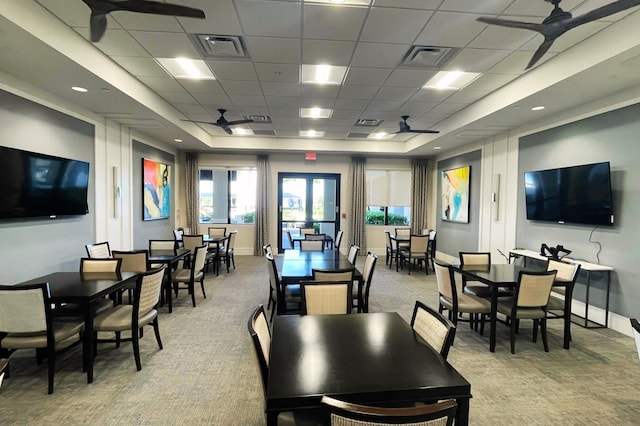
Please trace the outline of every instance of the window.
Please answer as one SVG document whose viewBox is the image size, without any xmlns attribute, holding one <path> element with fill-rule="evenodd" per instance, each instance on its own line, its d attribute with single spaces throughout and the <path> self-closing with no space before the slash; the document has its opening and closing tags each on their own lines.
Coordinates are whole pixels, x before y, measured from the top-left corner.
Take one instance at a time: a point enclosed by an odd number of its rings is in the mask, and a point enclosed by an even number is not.
<svg viewBox="0 0 640 426">
<path fill-rule="evenodd" d="M 366 225 L 392 225 L 405 226 L 410 224 L 411 205 L 411 172 L 408 170 L 366 170 L 367 204 Z"/>
<path fill-rule="evenodd" d="M 200 169 L 199 176 L 199 222 L 206 224 L 222 223 L 227 224 L 251 224 L 255 222 L 256 179 L 257 175 L 255 167 L 237 170 L 219 169 Z"/>
</svg>

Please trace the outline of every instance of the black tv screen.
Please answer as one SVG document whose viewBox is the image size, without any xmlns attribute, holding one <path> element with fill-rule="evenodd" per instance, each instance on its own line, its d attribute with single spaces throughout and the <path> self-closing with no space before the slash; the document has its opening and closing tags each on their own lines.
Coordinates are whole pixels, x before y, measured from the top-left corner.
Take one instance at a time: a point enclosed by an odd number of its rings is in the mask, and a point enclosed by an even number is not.
<svg viewBox="0 0 640 426">
<path fill-rule="evenodd" d="M 0 147 L 0 219 L 35 217 L 50 217 L 74 215 L 84 215 L 88 213 L 88 205 L 87 200 L 89 173 L 89 163 L 82 161 L 58 157 L 6 147 Z"/>
<path fill-rule="evenodd" d="M 525 172 L 524 178 L 525 184 L 526 215 L 529 220 L 595 225 L 613 225 L 613 209 L 609 161 L 598 163 L 544 170 Z"/>
</svg>

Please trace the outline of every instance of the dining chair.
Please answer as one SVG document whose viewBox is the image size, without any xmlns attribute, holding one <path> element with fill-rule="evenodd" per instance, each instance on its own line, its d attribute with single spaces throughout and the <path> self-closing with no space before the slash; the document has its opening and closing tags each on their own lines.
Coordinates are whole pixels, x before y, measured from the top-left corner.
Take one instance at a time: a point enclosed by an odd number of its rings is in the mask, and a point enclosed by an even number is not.
<svg viewBox="0 0 640 426">
<path fill-rule="evenodd" d="M 183 237 L 183 248 L 190 251 L 190 254 L 184 258 L 183 265 L 184 268 L 188 268 L 195 252 L 195 248 L 204 245 L 204 238 L 202 234 L 196 235 L 188 235 L 184 234 Z"/>
<path fill-rule="evenodd" d="M 315 251 L 322 252 L 324 248 L 324 242 L 322 241 L 304 240 L 302 240 L 298 243 L 300 243 L 300 250 L 303 251 Z"/>
<path fill-rule="evenodd" d="M 5 375 L 5 372 L 8 368 L 8 362 L 9 360 L 4 358 L 0 358 L 0 389 Z"/>
<path fill-rule="evenodd" d="M 226 236 L 226 227 L 209 227 L 208 230 L 208 235 L 215 238 L 224 237 Z"/>
<path fill-rule="evenodd" d="M 335 250 L 339 250 L 344 233 L 342 230 L 338 230 L 335 237 L 334 244 L 334 248 Z"/>
<path fill-rule="evenodd" d="M 349 267 L 350 268 L 334 269 L 328 269 L 312 268 L 312 275 L 314 281 L 345 281 L 349 280 L 353 281 L 355 272 L 355 268 Z"/>
<path fill-rule="evenodd" d="M 416 300 L 410 324 L 414 331 L 431 347 L 439 353 L 446 360 L 450 348 L 453 344 L 456 330 L 456 326 L 444 316 L 440 313 L 419 301 Z"/>
<path fill-rule="evenodd" d="M 542 338 L 545 352 L 549 352 L 547 337 L 546 318 L 547 320 L 547 305 L 549 300 L 550 294 L 557 272 L 554 270 L 537 272 L 529 271 L 520 271 L 517 284 L 514 290 L 514 296 L 508 300 L 504 300 L 498 301 L 497 311 L 509 317 L 511 333 L 510 337 L 511 353 L 515 354 L 515 339 L 519 324 L 519 319 L 530 319 L 534 321 L 533 332 L 533 342 L 536 342 L 538 324 L 540 325 Z"/>
<path fill-rule="evenodd" d="M 230 271 L 230 264 L 232 264 L 234 270 L 236 269 L 235 264 L 234 251 L 235 243 L 237 236 L 238 231 L 234 230 L 229 233 L 229 238 L 225 245 L 220 248 L 220 255 L 222 259 L 224 259 L 226 265 L 227 273 L 231 272 Z"/>
<path fill-rule="evenodd" d="M 272 321 L 274 315 L 277 310 L 283 313 L 283 314 L 301 312 L 300 284 L 290 284 L 284 285 L 281 280 L 277 270 L 277 266 L 274 257 L 266 254 L 267 262 L 267 269 L 268 269 L 271 292 L 275 294 L 275 299 L 272 299 L 273 303 L 270 321 Z M 284 302 L 282 306 L 279 306 L 280 300 Z"/>
<path fill-rule="evenodd" d="M 204 244 L 200 246 L 196 246 L 192 252 L 192 258 L 193 260 L 188 267 L 182 267 L 172 272 L 171 279 L 174 285 L 173 289 L 177 297 L 179 289 L 187 289 L 191 296 L 193 308 L 196 306 L 195 293 L 195 282 L 200 281 L 203 297 L 206 298 L 206 295 L 204 287 L 204 272 L 207 250 L 207 245 Z M 179 287 L 179 283 L 185 283 L 186 287 Z"/>
<path fill-rule="evenodd" d="M 342 281 L 300 281 L 301 295 L 302 315 L 331 314 L 347 314 L 351 313 L 352 307 L 352 295 L 353 279 Z"/>
<path fill-rule="evenodd" d="M 163 349 L 159 331 L 157 306 L 159 302 L 164 272 L 164 267 L 139 274 L 134 292 L 133 304 L 117 305 L 110 309 L 101 313 L 94 318 L 94 342 L 97 342 L 97 333 L 101 331 L 106 332 L 115 332 L 116 338 L 116 348 L 120 346 L 120 341 L 132 341 L 134 355 L 137 371 L 142 369 L 140 357 L 139 340 L 143 327 L 150 324 L 153 326 L 156 339 L 159 349 Z M 122 331 L 131 331 L 131 339 L 121 339 Z"/>
<path fill-rule="evenodd" d="M 352 244 L 349 249 L 348 253 L 347 258 L 350 263 L 355 266 L 359 252 L 360 248 L 357 244 Z"/>
<path fill-rule="evenodd" d="M 387 230 L 385 230 L 386 248 L 386 255 L 385 264 L 391 268 L 394 259 L 397 259 L 397 242 L 391 238 L 391 233 Z"/>
<path fill-rule="evenodd" d="M 316 234 L 316 232 L 315 228 L 311 227 L 312 228 L 299 228 L 300 235 Z"/>
<path fill-rule="evenodd" d="M 470 294 L 458 293 L 457 287 L 455 283 L 454 272 L 450 265 L 435 260 L 434 262 L 437 286 L 439 293 L 439 305 L 438 312 L 442 313 L 445 308 L 449 313 L 449 318 L 457 327 L 458 313 L 466 313 L 470 314 L 470 327 L 477 329 L 478 323 L 480 321 L 480 334 L 483 334 L 486 317 L 491 311 L 491 306 L 488 300 Z M 480 317 L 478 321 L 478 314 Z"/>
<path fill-rule="evenodd" d="M 0 351 L 10 354 L 19 349 L 35 349 L 39 364 L 46 355 L 48 372 L 48 393 L 52 395 L 54 388 L 54 381 L 56 354 L 80 342 L 84 324 L 83 320 L 71 318 L 60 321 L 55 321 L 52 314 L 48 283 L 41 284 L 0 286 L 0 335 L 4 336 L 0 341 Z M 7 368 L 6 364 L 0 373 L 4 374 Z"/>
<path fill-rule="evenodd" d="M 153 253 L 155 251 L 172 251 L 175 255 L 178 249 L 184 250 L 183 243 L 181 247 L 178 247 L 176 240 L 160 240 L 150 239 L 148 245 L 149 253 Z M 149 265 L 149 269 L 156 269 L 163 266 L 164 264 L 159 263 Z"/>
<path fill-rule="evenodd" d="M 176 228 L 178 229 L 174 229 L 173 233 L 176 246 L 180 248 L 183 247 L 183 241 L 182 241 L 184 233 L 184 229 L 182 228 Z"/>
<path fill-rule="evenodd" d="M 293 238 L 291 234 L 291 230 L 286 230 L 285 234 L 286 232 L 287 239 L 289 243 L 289 248 L 294 249 L 295 249 L 295 243 Z"/>
<path fill-rule="evenodd" d="M 263 305 L 258 305 L 252 312 L 248 322 L 248 329 L 253 345 L 254 351 L 260 372 L 261 383 L 265 397 L 268 384 L 269 358 L 271 343 L 271 334 Z M 280 426 L 284 425 L 293 426 L 317 426 L 320 422 L 322 416 L 322 412 L 317 410 L 304 410 L 296 412 L 280 412 L 276 423 Z"/>
<path fill-rule="evenodd" d="M 111 252 L 114 259 L 122 259 L 120 270 L 122 272 L 127 272 L 142 273 L 148 270 L 148 250 L 118 251 L 115 250 Z M 136 282 L 125 285 L 118 293 L 118 303 L 122 303 L 122 294 L 126 291 L 128 294 L 129 303 L 133 303 L 133 293 L 136 286 Z"/>
<path fill-rule="evenodd" d="M 633 333 L 637 348 L 639 359 L 640 357 L 640 324 L 637 319 L 633 318 L 630 321 L 632 328 L 632 333 Z"/>
<path fill-rule="evenodd" d="M 106 241 L 104 242 L 84 245 L 89 258 L 111 258 L 111 252 L 109 242 Z"/>
<path fill-rule="evenodd" d="M 433 230 L 430 230 L 428 234 L 429 236 L 428 248 L 427 253 L 428 260 L 431 264 L 431 268 L 434 269 L 434 264 L 433 264 L 436 254 L 437 235 L 437 231 Z"/>
<path fill-rule="evenodd" d="M 326 234 L 312 234 L 308 233 L 310 234 L 304 234 L 305 241 L 321 241 L 322 243 L 322 247 L 323 251 L 326 247 L 325 244 Z"/>
<path fill-rule="evenodd" d="M 112 276 L 120 274 L 121 270 L 122 259 L 96 258 L 81 258 L 80 263 L 80 274 L 103 274 L 106 276 Z M 68 303 L 61 306 L 57 306 L 54 310 L 54 317 L 76 316 L 80 315 L 82 311 L 78 305 L 73 303 Z M 114 306 L 114 300 L 104 296 L 93 303 L 93 308 L 96 315 Z"/>
<path fill-rule="evenodd" d="M 412 234 L 410 237 L 409 244 L 406 248 L 400 247 L 398 250 L 399 260 L 396 265 L 397 269 L 399 263 L 403 269 L 406 262 L 409 275 L 411 273 L 412 261 L 414 269 L 419 262 L 419 265 L 425 264 L 425 272 L 428 276 L 428 258 L 427 254 L 429 238 L 429 235 L 420 235 Z"/>
<path fill-rule="evenodd" d="M 357 312 L 368 313 L 369 311 L 369 297 L 371 284 L 375 267 L 377 260 L 377 254 L 368 251 L 364 264 L 362 274 L 362 294 L 359 294 L 358 289 L 357 281 L 354 281 L 354 285 L 352 298 L 355 303 L 354 305 L 357 309 Z"/>
<path fill-rule="evenodd" d="M 339 426 L 392 425 L 452 426 L 457 410 L 457 403 L 453 400 L 446 400 L 435 403 L 408 407 L 392 408 L 362 405 L 343 401 L 324 395 L 321 400 L 321 404 L 327 409 L 327 417 L 324 423 Z"/>
<path fill-rule="evenodd" d="M 404 241 L 397 241 L 398 248 L 404 248 L 408 247 L 411 234 L 411 229 L 407 227 L 402 227 L 400 228 L 395 228 L 394 231 L 396 238 L 406 240 Z"/>
<path fill-rule="evenodd" d="M 565 321 L 565 303 L 566 291 L 568 287 L 572 290 L 574 287 L 582 265 L 576 263 L 574 264 L 561 261 L 557 261 L 550 259 L 547 264 L 547 271 L 557 271 L 555 281 L 564 283 L 567 287 L 557 286 L 553 286 L 551 292 L 547 306 L 547 320 L 561 319 Z"/>
<path fill-rule="evenodd" d="M 459 256 L 460 266 L 484 267 L 488 268 L 491 264 L 491 252 L 464 252 L 460 251 Z M 466 284 L 469 282 L 466 277 L 462 276 L 462 288 L 464 293 L 473 295 L 484 298 L 491 298 L 491 288 L 485 284 L 477 282 L 472 285 Z"/>
</svg>

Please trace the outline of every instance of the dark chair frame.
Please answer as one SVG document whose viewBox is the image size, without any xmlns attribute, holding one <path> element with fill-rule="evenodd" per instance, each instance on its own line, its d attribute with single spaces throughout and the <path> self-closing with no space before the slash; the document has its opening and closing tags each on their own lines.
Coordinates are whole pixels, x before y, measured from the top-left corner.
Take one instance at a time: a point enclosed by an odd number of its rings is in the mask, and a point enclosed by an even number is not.
<svg viewBox="0 0 640 426">
<path fill-rule="evenodd" d="M 367 258 L 372 257 L 373 259 L 371 269 L 368 277 L 364 277 L 365 271 L 363 265 L 363 279 L 364 281 L 362 285 L 363 292 L 364 294 L 360 296 L 362 300 L 358 301 L 357 312 L 365 313 L 369 313 L 369 300 L 370 288 L 378 257 L 375 253 L 369 251 L 365 259 L 365 266 Z M 362 303 L 362 306 L 359 304 Z"/>
<path fill-rule="evenodd" d="M 386 255 L 385 264 L 391 269 L 393 261 L 395 257 L 397 263 L 397 242 L 391 238 L 391 234 L 388 230 L 384 230 L 387 239 L 386 248 Z M 395 243 L 396 248 L 393 248 Z"/>
<path fill-rule="evenodd" d="M 410 324 L 413 329 L 419 308 L 425 311 L 440 322 L 447 327 L 447 333 L 442 348 L 432 348 L 439 352 L 442 357 L 446 360 L 450 349 L 454 342 L 456 330 L 456 326 L 441 313 L 419 301 L 416 300 Z M 425 341 L 425 343 L 429 343 Z"/>
<path fill-rule="evenodd" d="M 429 268 L 428 264 L 429 236 L 425 235 L 411 234 L 408 245 L 403 249 L 398 248 L 397 256 L 399 257 L 396 264 L 396 269 L 398 269 L 398 264 L 403 270 L 405 262 L 408 263 L 408 273 L 410 276 L 411 270 L 411 260 L 414 260 L 414 269 L 416 265 L 415 261 L 418 260 L 420 261 L 420 265 L 422 265 L 422 260 L 424 260 L 425 266 L 425 274 L 428 275 Z M 424 254 L 424 258 L 416 258 L 412 256 L 413 251 L 412 247 L 414 244 L 414 240 L 422 239 L 426 239 L 427 241 Z M 403 254 L 407 253 L 408 255 Z"/>
<path fill-rule="evenodd" d="M 89 258 L 91 258 L 96 259 L 91 256 L 91 250 L 90 252 L 91 247 L 101 246 L 102 245 L 106 245 L 107 250 L 109 254 L 109 259 L 112 255 L 112 252 L 108 241 L 104 241 L 102 242 L 90 244 L 85 245 L 85 249 Z"/>
<path fill-rule="evenodd" d="M 302 315 L 307 315 L 306 297 L 306 293 L 305 286 L 339 285 L 345 285 L 347 288 L 347 293 L 345 310 L 344 314 L 350 314 L 352 310 L 352 300 L 353 284 L 353 280 L 349 281 L 300 281 L 301 303 Z"/>
</svg>

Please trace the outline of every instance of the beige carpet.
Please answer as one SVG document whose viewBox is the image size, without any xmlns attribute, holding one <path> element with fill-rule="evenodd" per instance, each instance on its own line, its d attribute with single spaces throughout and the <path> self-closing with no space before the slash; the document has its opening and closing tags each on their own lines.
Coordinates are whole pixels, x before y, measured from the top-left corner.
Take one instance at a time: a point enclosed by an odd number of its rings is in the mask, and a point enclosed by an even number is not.
<svg viewBox="0 0 640 426">
<path fill-rule="evenodd" d="M 58 359 L 54 395 L 47 395 L 46 365 L 37 366 L 32 351 L 15 353 L 11 363 L 11 378 L 4 381 L 0 396 L 0 425 L 81 425 L 127 424 L 156 425 L 263 425 L 263 393 L 246 325 L 252 308 L 267 301 L 268 286 L 265 259 L 237 256 L 235 271 L 206 279 L 207 300 L 197 288 L 197 307 L 193 308 L 185 291 L 179 296 L 171 315 L 161 308 L 160 325 L 164 349 L 159 352 L 151 329 L 146 330 L 141 343 L 142 371 L 136 372 L 130 343 L 124 343 L 119 350 L 108 344 L 100 344 L 95 367 L 95 382 L 89 385 L 81 369 L 81 355 L 78 347 Z M 541 342 L 531 343 L 531 325 L 523 321 L 514 356 L 509 354 L 508 327 L 499 324 L 497 350 L 490 354 L 487 337 L 471 331 L 466 323 L 461 323 L 448 359 L 472 384 L 470 419 L 471 425 L 640 425 L 640 362 L 632 339 L 610 330 L 586 330 L 574 325 L 572 349 L 562 350 L 562 321 L 550 321 L 550 353 L 544 353 Z M 370 303 L 370 311 L 398 311 L 408 322 L 416 299 L 436 307 L 436 287 L 433 275 L 399 273 L 386 268 L 382 257 L 374 274 Z"/>
</svg>

